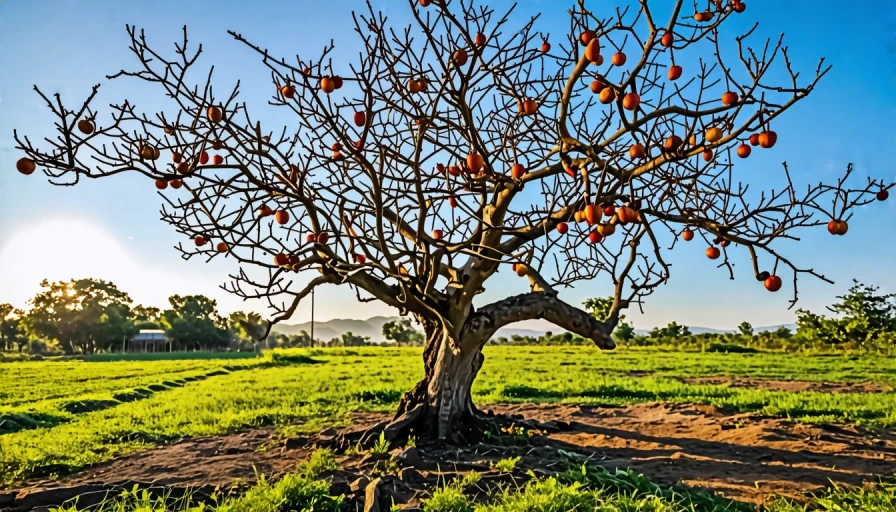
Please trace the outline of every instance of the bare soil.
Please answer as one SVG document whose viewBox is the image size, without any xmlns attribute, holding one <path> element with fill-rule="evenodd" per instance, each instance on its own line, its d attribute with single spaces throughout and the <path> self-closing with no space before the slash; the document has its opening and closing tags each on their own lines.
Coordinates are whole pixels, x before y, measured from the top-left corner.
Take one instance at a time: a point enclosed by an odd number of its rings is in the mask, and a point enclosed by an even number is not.
<svg viewBox="0 0 896 512">
<path fill-rule="evenodd" d="M 683 382 L 690 384 L 717 385 L 727 385 L 733 387 L 779 391 L 796 392 L 809 391 L 827 393 L 878 393 L 892 390 L 887 386 L 870 382 L 844 383 L 834 383 L 811 381 L 798 381 L 754 378 L 723 376 L 709 376 L 707 377 L 693 377 L 679 379 Z"/>
<path fill-rule="evenodd" d="M 750 414 L 730 414 L 708 405 L 649 403 L 617 408 L 527 404 L 493 406 L 494 413 L 512 415 L 542 426 L 545 433 L 531 438 L 526 446 L 480 444 L 466 449 L 420 448 L 410 457 L 396 457 L 395 477 L 384 477 L 392 490 L 391 499 L 415 505 L 436 483 L 473 468 L 482 473 L 484 485 L 494 487 L 524 480 L 526 468 L 546 472 L 563 469 L 564 459 L 557 450 L 579 454 L 606 468 L 635 469 L 661 485 L 678 483 L 710 490 L 736 500 L 761 504 L 773 493 L 799 499 L 806 492 L 835 483 L 854 485 L 876 481 L 880 476 L 896 474 L 896 434 L 888 432 L 871 431 L 853 426 L 809 425 Z M 257 472 L 272 477 L 292 470 L 313 451 L 306 439 L 274 440 L 274 428 L 262 428 L 219 437 L 187 439 L 113 460 L 54 481 L 34 481 L 17 494 L 21 497 L 47 490 L 138 482 L 172 488 L 197 487 L 222 489 L 255 481 Z M 342 469 L 329 475 L 335 490 L 363 501 L 365 478 L 371 478 L 375 467 L 382 473 L 382 462 L 365 453 L 341 457 Z M 489 469 L 492 462 L 511 456 L 522 456 L 516 475 L 502 475 Z M 356 427 L 369 426 L 388 418 L 381 414 L 356 414 L 354 420 Z M 335 435 L 332 429 L 320 437 Z"/>
</svg>

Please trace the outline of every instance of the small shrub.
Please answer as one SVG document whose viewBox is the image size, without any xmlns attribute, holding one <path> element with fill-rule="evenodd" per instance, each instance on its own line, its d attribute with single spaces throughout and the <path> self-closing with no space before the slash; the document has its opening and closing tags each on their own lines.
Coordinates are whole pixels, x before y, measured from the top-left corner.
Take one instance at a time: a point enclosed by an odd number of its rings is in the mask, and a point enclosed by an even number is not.
<svg viewBox="0 0 896 512">
<path fill-rule="evenodd" d="M 505 473 L 509 473 L 515 470 L 518 463 L 521 459 L 521 457 L 513 457 L 509 458 L 502 459 L 492 464 L 492 468 Z"/>
<path fill-rule="evenodd" d="M 332 450 L 322 448 L 314 451 L 307 462 L 306 461 L 302 467 L 304 473 L 311 477 L 314 477 L 325 471 L 338 469 L 338 463 Z"/>
</svg>

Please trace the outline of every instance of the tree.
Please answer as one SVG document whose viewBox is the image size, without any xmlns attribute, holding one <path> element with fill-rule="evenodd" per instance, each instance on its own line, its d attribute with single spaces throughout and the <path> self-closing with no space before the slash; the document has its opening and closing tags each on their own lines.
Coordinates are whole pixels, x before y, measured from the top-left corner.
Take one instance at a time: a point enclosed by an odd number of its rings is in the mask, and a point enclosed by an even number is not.
<svg viewBox="0 0 896 512">
<path fill-rule="evenodd" d="M 133 325 L 130 320 L 130 298 L 127 293 L 120 291 L 113 283 L 94 279 L 77 279 L 69 281 L 50 282 L 44 279 L 40 286 L 45 289 L 29 301 L 31 307 L 24 319 L 26 330 L 32 335 L 58 341 L 61 347 L 67 354 L 80 353 L 92 353 L 103 350 L 109 350 L 121 344 L 123 337 L 132 333 Z"/>
<path fill-rule="evenodd" d="M 662 328 L 658 327 L 651 330 L 650 335 L 651 338 L 659 339 L 666 338 L 679 338 L 685 336 L 690 336 L 691 332 L 687 326 L 680 325 L 673 321 L 668 324 L 667 326 Z"/>
<path fill-rule="evenodd" d="M 808 339 L 820 339 L 830 343 L 841 344 L 850 343 L 875 345 L 884 334 L 896 332 L 896 294 L 881 294 L 878 287 L 870 286 L 855 281 L 845 295 L 837 296 L 838 302 L 828 307 L 831 312 L 839 316 L 839 318 L 830 318 L 801 309 L 797 311 L 797 334 Z"/>
<path fill-rule="evenodd" d="M 138 66 L 109 78 L 144 81 L 174 100 L 167 112 L 143 113 L 130 100 L 112 104 L 111 119 L 99 115 L 99 85 L 74 109 L 36 89 L 55 118 L 58 134 L 41 147 L 15 132 L 22 173 L 40 167 L 53 183 L 66 185 L 130 171 L 154 180 L 165 200 L 161 217 L 186 238 L 179 248 L 185 258 L 232 258 L 243 266 L 226 288 L 241 297 L 268 299 L 274 323 L 289 318 L 312 289 L 328 283 L 356 288 L 360 300 L 378 300 L 416 319 L 425 334 L 424 378 L 402 399 L 390 435 L 462 439 L 478 437 L 489 419 L 472 404 L 471 387 L 483 363 L 482 348 L 499 328 L 515 322 L 542 318 L 609 350 L 616 346 L 611 336 L 623 309 L 638 304 L 672 276 L 663 254 L 698 236 L 709 247 L 705 252 L 734 278 L 727 251 L 740 247 L 752 258 L 752 275 L 774 292 L 783 284 L 777 272 L 793 274 L 793 301 L 797 300 L 797 275 L 823 276 L 788 259 L 778 246 L 804 227 L 844 233 L 852 211 L 894 185 L 875 179 L 851 186 L 851 165 L 837 183 L 803 185 L 785 165 L 779 179 L 743 184 L 751 175 L 733 165 L 738 156 L 775 146 L 777 118 L 811 93 L 828 70 L 821 62 L 807 81 L 795 69 L 781 40 L 750 49 L 750 32 L 736 39 L 736 50 L 722 42 L 721 31 L 739 4 L 712 2 L 710 21 L 695 21 L 683 0 L 674 2 L 669 20 L 660 24 L 645 0 L 635 9 L 592 13 L 581 4 L 570 12 L 570 32 L 551 39 L 537 30 L 536 15 L 521 25 L 481 4 L 434 0 L 427 5 L 408 0 L 413 25 L 398 31 L 370 6 L 352 16 L 359 39 L 353 63 L 332 59 L 332 44 L 319 55 L 280 59 L 235 31 L 229 33 L 272 74 L 272 104 L 296 115 L 289 128 L 273 128 L 252 116 L 237 86 L 223 93 L 211 73 L 193 71 L 200 55 L 185 35 L 171 56 L 151 48 L 143 32 L 127 27 Z M 599 277 L 613 285 L 611 309 L 602 321 L 561 299 L 557 289 Z M 526 277 L 530 290 L 485 304 L 481 294 L 500 270 Z M 769 71 L 782 62 L 783 83 L 773 83 Z M 721 60 L 737 52 L 738 70 Z M 682 60 L 680 55 L 705 56 L 709 60 Z"/>
<path fill-rule="evenodd" d="M 345 347 L 356 346 L 365 346 L 370 344 L 370 340 L 369 337 L 365 337 L 354 335 L 351 331 L 341 334 L 340 344 Z"/>
<path fill-rule="evenodd" d="M 420 332 L 413 328 L 410 319 L 400 319 L 402 320 L 386 322 L 383 326 L 382 333 L 386 339 L 394 341 L 400 346 L 401 344 L 412 345 L 422 343 L 423 337 Z"/>
<path fill-rule="evenodd" d="M 0 304 L 0 349 L 5 350 L 10 350 L 14 344 L 17 346 L 19 352 L 21 352 L 28 339 L 24 334 L 24 329 L 22 323 L 24 312 L 7 303 Z"/>
<path fill-rule="evenodd" d="M 159 308 L 151 306 L 147 307 L 141 305 L 137 305 L 132 309 L 131 313 L 134 320 L 138 322 L 144 322 L 157 323 L 161 318 L 161 311 Z"/>
<path fill-rule="evenodd" d="M 590 310 L 593 317 L 601 321 L 605 321 L 610 315 L 613 309 L 614 301 L 613 297 L 607 298 L 590 298 L 585 300 L 583 304 L 586 309 Z M 634 327 L 629 323 L 624 322 L 625 315 L 617 313 L 617 325 L 612 335 L 617 339 L 623 341 L 631 341 L 635 335 Z"/>
<path fill-rule="evenodd" d="M 633 325 L 630 323 L 620 321 L 616 329 L 613 334 L 615 338 L 621 341 L 626 342 L 633 340 L 636 334 Z"/>
<path fill-rule="evenodd" d="M 749 322 L 745 321 L 738 326 L 739 331 L 743 336 L 752 337 L 754 332 L 753 326 Z"/>
<path fill-rule="evenodd" d="M 228 326 L 230 330 L 234 332 L 237 337 L 244 340 L 250 340 L 262 341 L 266 338 L 267 332 L 267 327 L 266 323 L 260 314 L 253 312 L 246 313 L 241 311 L 237 311 L 228 316 Z"/>
<path fill-rule="evenodd" d="M 190 295 L 186 296 L 174 295 L 169 298 L 170 309 L 163 311 L 161 318 L 161 324 L 172 344 L 175 350 L 211 350 L 227 348 L 231 340 L 231 334 L 226 325 L 226 320 L 218 315 L 216 301 L 201 295 Z"/>
</svg>

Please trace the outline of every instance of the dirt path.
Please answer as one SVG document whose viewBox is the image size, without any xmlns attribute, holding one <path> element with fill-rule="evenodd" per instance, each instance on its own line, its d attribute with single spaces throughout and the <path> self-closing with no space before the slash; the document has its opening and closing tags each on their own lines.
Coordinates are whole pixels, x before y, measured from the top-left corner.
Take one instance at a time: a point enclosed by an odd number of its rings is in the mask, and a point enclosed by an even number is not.
<svg viewBox="0 0 896 512">
<path fill-rule="evenodd" d="M 693 377 L 679 379 L 683 382 L 688 384 L 721 385 L 751 389 L 761 389 L 775 391 L 797 392 L 808 391 L 827 393 L 876 393 L 889 391 L 893 389 L 887 386 L 870 382 L 842 383 L 835 383 L 812 381 L 797 381 L 726 376 L 708 376 L 704 377 Z"/>
<path fill-rule="evenodd" d="M 493 406 L 494 412 L 521 415 L 529 420 L 550 425 L 554 431 L 538 440 L 539 447 L 521 449 L 522 466 L 534 469 L 561 462 L 557 450 L 578 453 L 607 468 L 635 469 L 661 484 L 681 483 L 712 490 L 733 499 L 761 503 L 771 492 L 798 498 L 803 492 L 827 485 L 831 482 L 859 485 L 864 481 L 875 481 L 879 476 L 896 474 L 896 434 L 876 433 L 849 426 L 813 426 L 749 414 L 725 414 L 714 407 L 683 404 L 652 403 L 615 408 L 525 404 Z M 272 442 L 273 429 L 265 427 L 222 437 L 189 439 L 125 456 L 55 481 L 31 482 L 32 489 L 134 481 L 167 486 L 228 487 L 236 481 L 253 482 L 257 472 L 271 477 L 290 471 L 311 452 L 301 439 Z M 489 449 L 486 445 L 455 453 L 455 461 L 482 464 L 512 455 L 512 448 Z M 372 424 L 385 418 L 382 414 L 361 414 L 355 416 L 356 425 Z"/>
</svg>

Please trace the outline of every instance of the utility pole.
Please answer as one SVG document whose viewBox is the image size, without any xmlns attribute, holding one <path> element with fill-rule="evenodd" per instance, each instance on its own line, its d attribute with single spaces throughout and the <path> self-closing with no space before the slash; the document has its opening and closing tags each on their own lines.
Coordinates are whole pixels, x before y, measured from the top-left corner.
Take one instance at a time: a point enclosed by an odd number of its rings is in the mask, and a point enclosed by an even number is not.
<svg viewBox="0 0 896 512">
<path fill-rule="evenodd" d="M 314 345 L 314 306 L 315 288 L 312 288 L 311 295 L 312 295 L 311 302 L 311 331 L 310 335 L 311 337 L 310 341 L 310 345 L 313 349 Z"/>
</svg>

